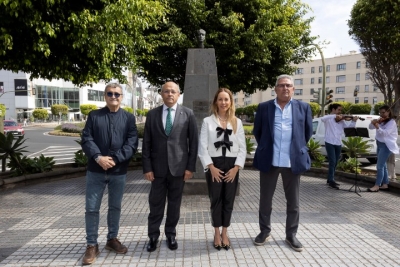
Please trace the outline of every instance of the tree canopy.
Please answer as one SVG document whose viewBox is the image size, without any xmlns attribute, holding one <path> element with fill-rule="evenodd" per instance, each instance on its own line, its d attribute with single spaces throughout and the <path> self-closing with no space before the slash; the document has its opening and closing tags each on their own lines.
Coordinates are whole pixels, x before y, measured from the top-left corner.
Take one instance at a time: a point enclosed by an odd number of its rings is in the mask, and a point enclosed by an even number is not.
<svg viewBox="0 0 400 267">
<path fill-rule="evenodd" d="M 395 103 L 394 110 L 394 114 L 398 115 L 400 110 L 400 101 L 396 102 L 400 97 L 400 2 L 396 0 L 358 0 L 351 11 L 351 18 L 348 22 L 350 36 L 359 44 L 361 53 L 365 58 L 369 66 L 369 71 L 370 77 L 375 85 L 381 90 L 384 95 L 385 103 L 391 105 Z"/>
<path fill-rule="evenodd" d="M 183 87 L 185 75 L 187 48 L 197 48 L 196 30 L 202 29 L 206 30 L 205 48 L 215 48 L 218 73 L 219 85 L 230 88 L 234 92 L 242 90 L 248 93 L 253 93 L 256 89 L 264 90 L 274 85 L 277 76 L 284 73 L 293 73 L 294 69 L 291 64 L 296 64 L 307 60 L 316 48 L 308 46 L 316 39 L 310 35 L 310 25 L 312 18 L 305 19 L 304 16 L 310 8 L 297 0 L 276 1 L 266 0 L 223 0 L 219 1 L 203 0 L 168 0 L 170 10 L 163 24 L 157 27 L 153 26 L 143 32 L 147 43 L 156 44 L 155 50 L 140 49 L 138 53 L 138 60 L 139 76 L 145 77 L 151 84 L 159 86 L 167 80 L 173 80 Z"/>
<path fill-rule="evenodd" d="M 130 68 L 134 65 L 135 57 L 134 51 L 138 49 L 152 49 L 153 44 L 147 43 L 143 36 L 143 30 L 149 27 L 157 27 L 157 23 L 161 22 L 164 15 L 167 11 L 163 0 L 82 0 L 78 1 L 58 0 L 8 0 L 0 2 L 0 68 L 12 71 L 23 71 L 31 74 L 31 78 L 60 79 L 71 81 L 77 85 L 89 84 L 101 80 L 108 80 L 115 78 L 124 81 L 123 70 Z"/>
</svg>

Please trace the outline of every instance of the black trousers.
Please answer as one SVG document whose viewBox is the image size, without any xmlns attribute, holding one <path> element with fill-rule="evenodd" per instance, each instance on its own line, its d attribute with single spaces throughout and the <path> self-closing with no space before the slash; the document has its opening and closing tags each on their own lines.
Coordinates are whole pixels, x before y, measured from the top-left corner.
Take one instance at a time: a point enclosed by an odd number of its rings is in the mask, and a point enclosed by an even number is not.
<svg viewBox="0 0 400 267">
<path fill-rule="evenodd" d="M 164 177 L 155 177 L 154 181 L 151 184 L 151 189 L 149 195 L 149 199 L 150 213 L 148 217 L 148 236 L 151 238 L 158 238 L 160 235 L 160 226 L 163 219 L 166 201 L 168 199 L 167 215 L 165 225 L 165 234 L 167 237 L 176 236 L 176 227 L 179 221 L 180 215 L 180 210 L 183 190 L 185 182 L 183 176 L 175 177 L 177 176 L 172 176 L 170 172 Z"/>
<path fill-rule="evenodd" d="M 276 167 L 271 167 L 270 172 L 260 172 L 260 186 L 259 219 L 260 230 L 267 234 L 271 232 L 271 223 L 272 201 L 276 186 L 279 174 L 282 176 L 283 186 L 287 203 L 287 208 L 286 212 L 287 216 L 286 221 L 286 237 L 292 238 L 296 235 L 299 223 L 299 196 L 300 174 L 293 174 L 290 168 Z"/>
<path fill-rule="evenodd" d="M 206 177 L 211 205 L 210 209 L 211 211 L 212 227 L 229 227 L 231 219 L 234 203 L 237 187 L 238 186 L 239 172 L 237 174 L 233 182 L 220 182 L 212 181 L 211 173 L 209 169 L 206 173 Z M 228 157 L 216 157 L 212 158 L 214 166 L 225 172 L 229 172 L 229 169 L 233 168 L 236 158 Z"/>
</svg>

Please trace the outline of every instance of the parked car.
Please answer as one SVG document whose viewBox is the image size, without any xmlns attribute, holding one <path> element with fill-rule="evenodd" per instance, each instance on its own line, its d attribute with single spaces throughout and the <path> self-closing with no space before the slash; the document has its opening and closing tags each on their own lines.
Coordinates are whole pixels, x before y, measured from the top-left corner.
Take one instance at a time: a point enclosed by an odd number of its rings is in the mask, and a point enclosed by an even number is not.
<svg viewBox="0 0 400 267">
<path fill-rule="evenodd" d="M 10 132 L 14 135 L 17 136 L 23 136 L 24 134 L 24 130 L 21 126 L 21 125 L 14 121 L 10 120 L 4 120 L 4 134 L 6 134 Z"/>
<path fill-rule="evenodd" d="M 369 129 L 369 125 L 372 119 L 377 119 L 380 117 L 376 115 L 353 115 L 358 116 L 365 119 L 365 121 L 357 120 L 355 128 L 356 128 L 358 132 L 367 133 L 364 135 L 368 135 L 368 137 L 362 137 L 363 141 L 367 141 L 369 146 L 368 153 L 359 155 L 360 158 L 366 158 L 370 163 L 374 164 L 377 162 L 376 145 L 375 134 L 376 136 L 376 129 Z M 325 157 L 327 155 L 326 151 L 324 138 L 325 136 L 325 124 L 321 120 L 321 118 L 313 118 L 313 135 L 312 137 L 316 142 L 317 140 L 321 146 L 320 151 Z M 345 133 L 342 134 L 342 140 L 346 139 Z M 346 124 L 350 124 L 350 121 L 345 121 Z"/>
</svg>

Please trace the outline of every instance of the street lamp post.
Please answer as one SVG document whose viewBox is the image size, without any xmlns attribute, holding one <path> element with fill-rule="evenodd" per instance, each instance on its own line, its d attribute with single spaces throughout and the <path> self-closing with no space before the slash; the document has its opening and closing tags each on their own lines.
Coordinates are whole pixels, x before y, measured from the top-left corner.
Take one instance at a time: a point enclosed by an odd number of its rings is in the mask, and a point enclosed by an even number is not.
<svg viewBox="0 0 400 267">
<path fill-rule="evenodd" d="M 325 115 L 326 91 L 325 85 L 326 79 L 326 72 L 325 61 L 323 53 L 321 48 L 316 44 L 310 44 L 316 47 L 320 54 L 322 62 L 323 74 L 322 86 L 321 95 L 321 103 L 319 103 L 321 107 L 321 116 L 323 116 Z"/>
</svg>

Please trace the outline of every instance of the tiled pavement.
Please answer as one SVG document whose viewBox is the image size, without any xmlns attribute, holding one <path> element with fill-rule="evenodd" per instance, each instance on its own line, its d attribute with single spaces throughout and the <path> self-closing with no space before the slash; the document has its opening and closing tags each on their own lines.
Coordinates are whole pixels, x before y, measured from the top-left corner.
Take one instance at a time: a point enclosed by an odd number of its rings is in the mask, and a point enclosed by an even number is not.
<svg viewBox="0 0 400 267">
<path fill-rule="evenodd" d="M 362 192 L 361 197 L 353 192 L 329 189 L 325 184 L 325 179 L 303 176 L 301 182 L 301 213 L 298 237 L 305 247 L 303 253 L 295 252 L 284 243 L 285 211 L 286 205 L 280 180 L 274 197 L 273 224 L 272 238 L 263 246 L 257 247 L 253 245 L 252 240 L 258 233 L 258 220 L 259 180 L 257 171 L 245 170 L 240 173 L 241 195 L 236 199 L 230 231 L 230 238 L 233 249 L 228 251 L 218 251 L 213 248 L 213 230 L 210 224 L 208 196 L 184 196 L 177 236 L 179 247 L 176 251 L 169 251 L 163 236 L 158 249 L 152 253 L 146 252 L 148 204 L 147 200 L 150 184 L 144 180 L 140 171 L 129 172 L 123 204 L 120 233 L 120 240 L 129 247 L 127 255 L 117 255 L 104 249 L 106 233 L 106 195 L 101 210 L 100 246 L 101 254 L 93 266 L 400 266 L 400 199 L 398 195 L 385 192 L 374 193 Z M 85 247 L 84 212 L 84 194 L 85 190 L 84 177 L 21 187 L 0 192 L 0 266 L 80 266 Z M 350 188 L 351 184 L 342 184 L 342 188 Z"/>
</svg>

